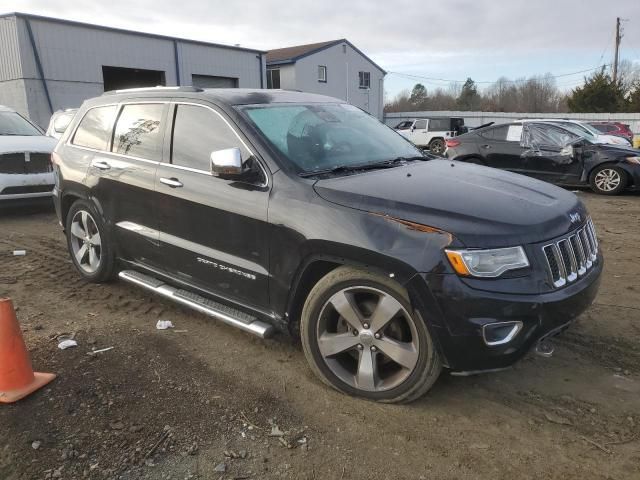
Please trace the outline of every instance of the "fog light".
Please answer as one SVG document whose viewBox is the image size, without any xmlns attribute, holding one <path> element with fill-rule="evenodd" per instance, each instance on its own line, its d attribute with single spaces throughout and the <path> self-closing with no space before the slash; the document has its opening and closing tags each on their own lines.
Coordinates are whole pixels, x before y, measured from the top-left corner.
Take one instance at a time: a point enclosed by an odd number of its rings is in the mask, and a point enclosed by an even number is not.
<svg viewBox="0 0 640 480">
<path fill-rule="evenodd" d="M 482 332 L 485 343 L 489 346 L 503 345 L 513 340 L 523 327 L 523 323 L 520 321 L 511 321 L 507 322 L 500 322 L 487 324 L 483 326 Z"/>
</svg>

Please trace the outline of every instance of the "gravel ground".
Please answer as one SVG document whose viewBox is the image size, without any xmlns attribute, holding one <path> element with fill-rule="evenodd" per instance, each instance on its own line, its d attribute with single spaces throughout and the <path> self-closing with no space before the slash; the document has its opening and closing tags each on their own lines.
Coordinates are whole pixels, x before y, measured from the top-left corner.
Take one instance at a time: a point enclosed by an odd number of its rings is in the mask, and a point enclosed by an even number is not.
<svg viewBox="0 0 640 480">
<path fill-rule="evenodd" d="M 551 359 L 529 356 L 507 372 L 464 378 L 443 375 L 426 397 L 408 406 L 381 405 L 346 397 L 323 386 L 309 371 L 299 345 L 283 336 L 265 342 L 119 282 L 106 285 L 87 284 L 75 273 L 66 252 L 64 239 L 51 210 L 34 209 L 0 213 L 0 296 L 12 297 L 36 370 L 58 373 L 56 381 L 17 404 L 0 406 L 0 480 L 61 478 L 124 479 L 243 479 L 247 478 L 334 479 L 468 479 L 485 478 L 640 479 L 640 283 L 637 272 L 640 262 L 640 194 L 609 198 L 580 192 L 592 214 L 606 258 L 604 277 L 597 301 L 557 342 L 555 355 Z M 56 348 L 60 335 L 74 335 L 79 347 L 62 351 Z M 154 329 L 158 319 L 171 320 L 177 328 L 163 332 Z M 10 255 L 17 247 L 28 250 L 24 258 Z M 90 356 L 87 352 L 109 347 L 114 349 Z"/>
</svg>

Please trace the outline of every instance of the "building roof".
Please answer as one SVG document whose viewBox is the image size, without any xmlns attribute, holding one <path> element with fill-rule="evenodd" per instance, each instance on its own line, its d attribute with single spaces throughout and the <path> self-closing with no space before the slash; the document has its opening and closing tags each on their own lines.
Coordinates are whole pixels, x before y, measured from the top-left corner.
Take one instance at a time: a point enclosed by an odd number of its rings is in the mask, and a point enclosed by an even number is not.
<svg viewBox="0 0 640 480">
<path fill-rule="evenodd" d="M 10 13 L 0 14 L 0 18 L 13 17 L 51 22 L 68 25 L 126 34 L 130 34 L 152 38 L 175 41 L 227 49 L 263 54 L 267 51 L 208 42 L 196 40 L 137 31 L 100 25 L 75 21 L 57 18 L 17 12 Z"/>
<path fill-rule="evenodd" d="M 266 57 L 268 66 L 291 64 L 302 58 L 309 56 L 339 44 L 344 43 L 348 45 L 361 55 L 384 74 L 388 73 L 367 56 L 350 42 L 345 38 L 335 40 L 295 46 L 271 50 L 268 51 Z"/>
</svg>

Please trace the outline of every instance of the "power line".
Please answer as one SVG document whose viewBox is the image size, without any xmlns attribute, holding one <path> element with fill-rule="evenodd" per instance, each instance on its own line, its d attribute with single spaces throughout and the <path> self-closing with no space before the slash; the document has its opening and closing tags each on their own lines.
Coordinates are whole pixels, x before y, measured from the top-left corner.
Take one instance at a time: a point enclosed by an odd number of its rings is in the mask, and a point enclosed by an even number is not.
<svg viewBox="0 0 640 480">
<path fill-rule="evenodd" d="M 467 80 L 460 80 L 448 79 L 429 77 L 400 72 L 391 71 L 387 73 L 405 77 L 415 79 L 453 83 L 465 83 Z M 610 66 L 612 64 L 603 64 L 595 67 L 574 72 L 555 75 L 552 75 L 551 78 L 560 78 L 580 74 L 589 72 Z M 528 81 L 527 77 L 522 79 L 510 80 L 508 79 L 502 80 L 506 83 L 520 83 Z M 497 83 L 497 79 L 493 81 L 474 81 L 475 84 L 492 84 Z"/>
</svg>

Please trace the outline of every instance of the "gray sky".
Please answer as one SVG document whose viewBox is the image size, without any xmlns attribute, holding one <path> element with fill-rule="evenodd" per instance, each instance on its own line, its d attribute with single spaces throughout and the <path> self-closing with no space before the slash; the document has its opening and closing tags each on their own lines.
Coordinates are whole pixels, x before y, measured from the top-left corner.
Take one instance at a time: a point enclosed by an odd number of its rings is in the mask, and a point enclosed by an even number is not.
<svg viewBox="0 0 640 480">
<path fill-rule="evenodd" d="M 615 19 L 617 15 L 625 19 L 621 56 L 640 65 L 640 0 L 617 0 L 610 2 L 599 0 L 457 0 L 435 1 L 397 0 L 393 1 L 359 0 L 227 1 L 211 0 L 112 0 L 108 1 L 74 0 L 0 0 L 0 12 L 18 11 L 207 41 L 267 49 L 341 38 L 347 38 L 388 71 L 433 78 L 464 80 L 468 75 L 477 81 L 492 81 L 503 75 L 512 78 L 549 72 L 559 75 L 591 68 L 612 62 Z M 448 82 L 413 79 L 390 73 L 385 81 L 385 88 L 391 95 L 420 81 L 429 89 L 448 86 Z M 559 88 L 568 89 L 580 83 L 584 73 L 557 78 Z"/>
</svg>

